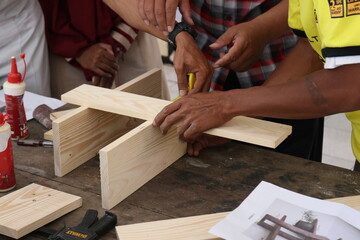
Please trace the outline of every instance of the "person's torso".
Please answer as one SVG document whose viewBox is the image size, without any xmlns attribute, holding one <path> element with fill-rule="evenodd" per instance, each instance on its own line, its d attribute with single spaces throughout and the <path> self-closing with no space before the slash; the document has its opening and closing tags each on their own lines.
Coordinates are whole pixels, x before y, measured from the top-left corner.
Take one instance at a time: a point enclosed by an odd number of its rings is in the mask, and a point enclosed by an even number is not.
<svg viewBox="0 0 360 240">
<path fill-rule="evenodd" d="M 304 33 L 313 48 L 325 62 L 327 58 L 356 56 L 360 56 L 360 0 L 330 0 L 326 1 L 316 0 L 289 0 L 289 25 L 297 31 Z M 354 111 L 345 114 L 352 123 L 352 145 L 355 156 L 360 159 L 360 111 Z"/>
<path fill-rule="evenodd" d="M 249 21 L 259 16 L 273 7 L 280 1 L 276 0 L 254 0 L 250 1 L 244 0 L 191 0 L 192 15 L 198 35 L 196 40 L 198 45 L 206 57 L 211 62 L 215 62 L 220 58 L 219 53 L 228 50 L 224 48 L 215 51 L 209 48 L 209 45 L 213 43 L 232 26 Z M 284 58 L 286 53 L 295 45 L 297 38 L 293 34 L 289 34 L 280 38 L 265 46 L 263 53 L 258 62 L 255 63 L 248 71 L 236 73 L 238 78 L 239 84 L 242 88 L 261 85 L 269 76 L 276 67 L 277 64 Z M 215 90 L 222 90 L 229 71 L 227 68 L 217 68 L 213 76 L 211 88 Z"/>
<path fill-rule="evenodd" d="M 360 55 L 360 0 L 330 0 L 326 1 L 316 0 L 290 0 L 290 7 L 289 22 L 290 26 L 298 25 L 302 27 L 305 34 L 313 48 L 324 60 L 328 57 L 348 56 L 355 55 Z M 301 21 L 297 23 L 296 21 Z"/>
</svg>

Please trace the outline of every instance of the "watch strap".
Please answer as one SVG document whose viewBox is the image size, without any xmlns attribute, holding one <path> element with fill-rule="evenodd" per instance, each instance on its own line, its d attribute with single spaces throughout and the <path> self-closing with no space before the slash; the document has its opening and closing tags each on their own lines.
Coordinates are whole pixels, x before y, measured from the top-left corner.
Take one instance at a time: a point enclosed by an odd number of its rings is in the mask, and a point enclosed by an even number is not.
<svg viewBox="0 0 360 240">
<path fill-rule="evenodd" d="M 184 22 L 180 22 L 176 24 L 173 31 L 169 33 L 168 37 L 168 41 L 170 45 L 172 45 L 176 50 L 176 40 L 175 42 L 176 37 L 180 32 L 185 31 L 189 33 L 194 39 L 197 37 L 197 33 L 188 23 Z"/>
</svg>

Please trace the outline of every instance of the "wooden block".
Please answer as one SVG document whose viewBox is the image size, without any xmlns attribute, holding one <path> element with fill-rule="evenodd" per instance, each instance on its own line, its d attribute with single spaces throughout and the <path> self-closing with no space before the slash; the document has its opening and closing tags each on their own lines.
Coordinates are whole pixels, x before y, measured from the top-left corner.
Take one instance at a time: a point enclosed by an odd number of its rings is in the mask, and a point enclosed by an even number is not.
<svg viewBox="0 0 360 240">
<path fill-rule="evenodd" d="M 197 240 L 210 240 L 221 239 L 208 233 L 211 228 L 226 216 L 229 212 L 220 213 L 181 218 L 158 221 L 119 226 L 117 226 L 116 229 L 118 239 L 125 240 L 136 240 L 140 239 L 145 240 L 190 240 L 188 239 Z M 330 199 L 330 201 L 341 203 L 360 211 L 360 196 L 353 196 L 349 197 Z"/>
<path fill-rule="evenodd" d="M 125 92 L 113 91 L 111 90 L 88 85 L 82 85 L 62 95 L 62 100 L 70 103 L 119 114 L 141 119 L 152 121 L 160 110 L 167 105 L 171 103 L 170 101 L 162 100 Z M 274 148 L 278 146 L 291 132 L 291 126 L 240 116 L 234 118 L 222 126 L 206 131 L 207 134 L 223 137 L 259 145 Z"/>
<path fill-rule="evenodd" d="M 149 120 L 123 136 L 122 137 L 100 150 L 101 187 L 102 195 L 102 206 L 106 209 L 110 209 L 127 197 L 143 185 L 182 156 L 186 151 L 186 143 L 179 140 L 178 135 L 175 128 L 172 128 L 167 135 L 163 136 L 160 131 L 152 126 Z"/>
<path fill-rule="evenodd" d="M 36 184 L 32 184 L 10 193 L 0 198 L 0 234 L 2 234 L 17 239 L 31 232 L 81 206 L 82 205 L 82 201 L 81 197 L 76 196 L 69 194 Z"/>
<path fill-rule="evenodd" d="M 63 176 L 90 159 L 96 155 L 100 149 L 133 128 L 144 122 L 138 120 L 116 114 L 96 110 L 85 107 L 81 107 L 53 121 L 53 132 L 54 150 L 55 172 L 56 176 Z M 161 69 L 154 69 L 130 81 L 115 89 L 116 90 L 127 91 L 154 97 L 159 97 L 161 94 Z"/>
<path fill-rule="evenodd" d="M 44 139 L 46 140 L 53 141 L 53 132 L 54 131 L 50 130 L 44 133 Z"/>
</svg>

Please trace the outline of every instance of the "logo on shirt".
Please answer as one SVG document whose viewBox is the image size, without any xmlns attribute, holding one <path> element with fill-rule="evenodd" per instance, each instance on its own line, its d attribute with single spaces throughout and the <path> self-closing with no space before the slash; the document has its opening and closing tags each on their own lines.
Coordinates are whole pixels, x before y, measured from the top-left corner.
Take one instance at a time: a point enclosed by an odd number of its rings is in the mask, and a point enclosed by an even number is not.
<svg viewBox="0 0 360 240">
<path fill-rule="evenodd" d="M 347 0 L 346 4 L 347 8 L 347 16 L 356 15 L 360 14 L 360 0 Z"/>
<path fill-rule="evenodd" d="M 329 5 L 330 9 L 331 18 L 335 18 L 344 17 L 344 7 L 343 0 L 328 0 Z M 348 1 L 350 0 L 346 0 Z"/>
</svg>

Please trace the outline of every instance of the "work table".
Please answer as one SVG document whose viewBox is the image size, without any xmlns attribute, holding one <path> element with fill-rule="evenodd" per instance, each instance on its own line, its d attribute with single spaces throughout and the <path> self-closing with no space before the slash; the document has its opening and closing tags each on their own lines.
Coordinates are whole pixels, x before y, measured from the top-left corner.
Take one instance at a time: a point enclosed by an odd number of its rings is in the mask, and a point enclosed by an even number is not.
<svg viewBox="0 0 360 240">
<path fill-rule="evenodd" d="M 117 215 L 119 225 L 220 212 L 231 211 L 239 205 L 262 180 L 269 182 L 293 191 L 322 199 L 350 196 L 360 194 L 360 173 L 291 156 L 274 152 L 272 150 L 237 142 L 230 142 L 224 145 L 203 150 L 198 158 L 185 155 L 122 202 L 109 211 Z M 14 159 L 17 184 L 16 189 L 35 183 L 83 197 L 83 206 L 46 226 L 58 230 L 65 226 L 74 226 L 80 223 L 87 209 L 95 209 L 99 211 L 99 218 L 103 215 L 105 210 L 101 208 L 100 176 L 98 156 L 92 159 L 63 177 L 54 176 L 53 149 L 49 147 L 32 147 L 18 146 L 13 142 Z M 31 139 L 42 139 L 45 128 L 32 119 L 28 124 Z M 36 234 L 30 234 L 20 239 L 47 239 Z M 115 229 L 100 239 L 116 239 Z M 11 239 L 0 235 L 0 239 Z M 6 195 L 1 192 L 0 196 Z"/>
</svg>

